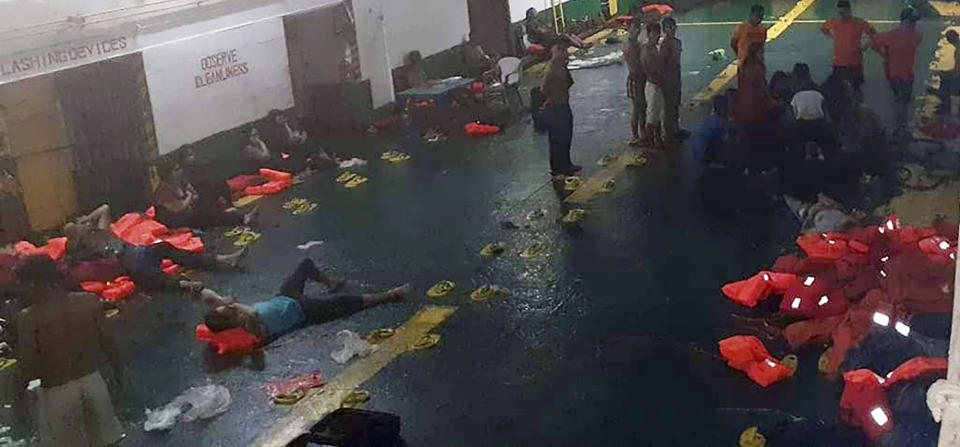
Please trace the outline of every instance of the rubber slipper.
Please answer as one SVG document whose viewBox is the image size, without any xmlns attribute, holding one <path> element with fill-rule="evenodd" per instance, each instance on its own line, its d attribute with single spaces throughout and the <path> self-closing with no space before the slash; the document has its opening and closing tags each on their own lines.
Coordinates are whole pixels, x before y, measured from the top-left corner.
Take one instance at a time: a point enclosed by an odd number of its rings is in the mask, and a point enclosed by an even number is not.
<svg viewBox="0 0 960 447">
<path fill-rule="evenodd" d="M 272 400 L 274 404 L 282 406 L 288 406 L 296 404 L 306 396 L 306 391 L 302 389 L 298 389 L 290 393 L 279 394 L 273 397 Z"/>
<path fill-rule="evenodd" d="M 410 350 L 414 351 L 432 348 L 438 344 L 441 338 L 441 336 L 437 334 L 424 334 L 423 336 L 410 346 Z"/>
<path fill-rule="evenodd" d="M 397 151 L 386 151 L 381 154 L 381 160 L 390 160 L 395 157 L 401 154 Z"/>
<path fill-rule="evenodd" d="M 251 231 L 251 228 L 244 226 L 238 226 L 234 227 L 225 233 L 224 234 L 225 237 L 232 238 L 237 237 L 242 234 L 246 232 Z"/>
<path fill-rule="evenodd" d="M 472 292 L 470 296 L 472 300 L 481 302 L 486 301 L 497 296 L 506 295 L 505 289 L 495 285 L 484 285 L 477 289 Z"/>
<path fill-rule="evenodd" d="M 412 158 L 411 156 L 405 153 L 398 153 L 388 159 L 389 163 L 400 163 L 408 160 Z"/>
<path fill-rule="evenodd" d="M 346 171 L 336 178 L 336 182 L 341 183 L 345 183 L 358 176 L 358 175 L 352 172 L 348 171 Z"/>
<path fill-rule="evenodd" d="M 346 189 L 351 189 L 369 181 L 369 179 L 358 175 L 354 177 L 345 184 Z"/>
<path fill-rule="evenodd" d="M 119 310 L 115 309 L 110 309 L 112 310 L 107 310 L 105 313 L 105 317 L 108 318 L 112 318 L 116 317 L 119 313 Z"/>
<path fill-rule="evenodd" d="M 9 358 L 2 358 L 4 359 L 0 359 L 0 370 L 6 370 L 13 367 L 14 366 L 18 363 L 17 359 Z"/>
<path fill-rule="evenodd" d="M 564 189 L 567 191 L 573 191 L 580 188 L 583 183 L 581 177 L 577 176 L 566 177 L 564 181 Z"/>
<path fill-rule="evenodd" d="M 341 408 L 357 408 L 368 402 L 371 398 L 371 392 L 364 390 L 353 390 L 345 397 L 341 403 Z"/>
<path fill-rule="evenodd" d="M 614 190 L 616 183 L 615 179 L 610 179 L 602 183 L 599 189 L 602 192 L 610 192 Z"/>
<path fill-rule="evenodd" d="M 787 354 L 781 361 L 781 363 L 788 367 L 791 371 L 790 376 L 794 376 L 798 367 L 798 357 L 794 354 Z"/>
<path fill-rule="evenodd" d="M 481 249 L 480 254 L 485 257 L 493 257 L 498 256 L 503 254 L 506 249 L 506 244 L 503 242 L 497 242 L 488 244 Z"/>
<path fill-rule="evenodd" d="M 648 159 L 644 156 L 640 155 L 633 155 L 627 160 L 626 165 L 628 167 L 640 167 L 644 166 L 648 163 Z"/>
<path fill-rule="evenodd" d="M 536 220 L 538 220 L 546 216 L 547 210 L 541 208 L 541 209 L 531 211 L 526 215 L 526 219 L 531 221 Z"/>
<path fill-rule="evenodd" d="M 586 211 L 582 209 L 572 209 L 560 220 L 566 224 L 574 224 L 578 223 L 582 221 L 586 213 Z"/>
<path fill-rule="evenodd" d="M 610 155 L 604 155 L 599 161 L 598 159 L 597 165 L 600 167 L 605 167 L 617 161 L 619 157 L 618 156 Z"/>
<path fill-rule="evenodd" d="M 364 337 L 367 342 L 372 344 L 376 344 L 382 341 L 395 335 L 395 329 L 391 328 L 381 328 L 370 332 Z"/>
<path fill-rule="evenodd" d="M 543 244 L 538 242 L 530 245 L 525 250 L 520 253 L 520 257 L 527 259 L 534 258 L 540 255 L 543 250 Z"/>
<path fill-rule="evenodd" d="M 759 431 L 758 427 L 754 426 L 746 429 L 742 432 L 739 438 L 739 447 L 764 447 L 766 440 L 764 436 Z"/>
<path fill-rule="evenodd" d="M 427 297 L 436 298 L 443 297 L 456 287 L 456 285 L 453 281 L 445 280 L 439 282 L 430 288 L 426 293 Z"/>
</svg>

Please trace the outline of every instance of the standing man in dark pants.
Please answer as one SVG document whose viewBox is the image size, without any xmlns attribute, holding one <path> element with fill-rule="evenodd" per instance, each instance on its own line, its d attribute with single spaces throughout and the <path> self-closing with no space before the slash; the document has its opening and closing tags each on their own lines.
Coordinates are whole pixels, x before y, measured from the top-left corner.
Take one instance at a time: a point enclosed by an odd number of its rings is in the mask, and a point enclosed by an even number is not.
<svg viewBox="0 0 960 447">
<path fill-rule="evenodd" d="M 572 176 L 580 172 L 582 168 L 572 163 L 570 155 L 573 129 L 573 117 L 569 102 L 569 89 L 575 84 L 567 67 L 568 59 L 567 43 L 555 43 L 551 49 L 551 57 L 541 85 L 541 91 L 545 99 L 542 118 L 547 129 L 549 139 L 551 175 L 556 176 Z"/>
<path fill-rule="evenodd" d="M 682 88 L 681 81 L 681 62 L 682 44 L 680 40 L 676 38 L 677 26 L 675 19 L 670 16 L 662 20 L 663 37 L 660 48 L 660 55 L 663 60 L 664 82 L 662 87 L 664 99 L 664 107 L 663 126 L 666 140 L 671 147 L 675 146 L 679 139 L 686 137 L 688 133 L 679 128 L 679 112 Z"/>
<path fill-rule="evenodd" d="M 827 20 L 820 29 L 824 34 L 833 39 L 834 58 L 833 75 L 847 81 L 858 93 L 864 81 L 863 60 L 862 52 L 866 47 L 863 42 L 863 36 L 872 36 L 877 32 L 868 22 L 852 15 L 851 6 L 849 0 L 841 0 L 836 3 L 840 17 Z"/>
<path fill-rule="evenodd" d="M 876 34 L 871 41 L 872 48 L 884 57 L 885 73 L 893 93 L 896 116 L 896 136 L 908 136 L 909 109 L 913 94 L 914 74 L 916 51 L 922 40 L 922 35 L 916 30 L 917 14 L 912 8 L 906 8 L 901 12 L 900 21 L 900 26 L 887 32 Z"/>
</svg>

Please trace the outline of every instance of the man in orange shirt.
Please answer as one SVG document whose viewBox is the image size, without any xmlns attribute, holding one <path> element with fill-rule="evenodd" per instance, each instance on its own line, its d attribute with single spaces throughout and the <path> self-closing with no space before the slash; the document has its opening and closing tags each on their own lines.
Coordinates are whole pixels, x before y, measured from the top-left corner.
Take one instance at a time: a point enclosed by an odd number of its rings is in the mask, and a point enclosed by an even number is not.
<svg viewBox="0 0 960 447">
<path fill-rule="evenodd" d="M 909 105 L 912 100 L 916 51 L 922 40 L 922 35 L 916 29 L 917 13 L 911 8 L 907 8 L 901 11 L 900 20 L 900 26 L 890 31 L 874 35 L 871 40 L 871 47 L 883 56 L 885 73 L 894 96 L 896 116 L 898 128 L 896 132 L 903 136 L 907 130 Z"/>
<path fill-rule="evenodd" d="M 763 6 L 756 4 L 751 7 L 749 20 L 737 25 L 731 38 L 730 44 L 732 49 L 737 56 L 740 64 L 742 65 L 748 53 L 748 49 L 752 43 L 757 42 L 764 46 L 767 38 L 767 28 L 762 25 L 764 10 Z M 761 48 L 761 59 L 763 53 Z"/>
<path fill-rule="evenodd" d="M 820 30 L 825 34 L 833 39 L 834 55 L 834 63 L 833 72 L 834 76 L 847 81 L 855 90 L 859 91 L 864 79 L 862 60 L 862 53 L 866 46 L 862 44 L 863 35 L 872 36 L 877 31 L 865 20 L 852 16 L 851 7 L 849 0 L 840 0 L 837 4 L 840 17 L 827 20 Z"/>
</svg>

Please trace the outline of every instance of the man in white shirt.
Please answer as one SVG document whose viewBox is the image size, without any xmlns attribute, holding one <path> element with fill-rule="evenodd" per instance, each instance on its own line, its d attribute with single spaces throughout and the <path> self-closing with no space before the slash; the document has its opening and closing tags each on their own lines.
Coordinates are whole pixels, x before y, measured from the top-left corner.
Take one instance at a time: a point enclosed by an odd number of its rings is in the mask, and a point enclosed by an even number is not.
<svg viewBox="0 0 960 447">
<path fill-rule="evenodd" d="M 815 154 L 807 153 L 806 158 L 814 156 L 820 160 L 824 161 L 823 149 L 829 144 L 823 107 L 824 97 L 816 88 L 815 84 L 810 80 L 808 67 L 804 64 L 797 64 L 794 69 L 794 75 L 800 82 L 800 90 L 792 97 L 791 105 L 797 123 L 794 143 L 804 145 L 814 141 L 818 147 Z"/>
</svg>

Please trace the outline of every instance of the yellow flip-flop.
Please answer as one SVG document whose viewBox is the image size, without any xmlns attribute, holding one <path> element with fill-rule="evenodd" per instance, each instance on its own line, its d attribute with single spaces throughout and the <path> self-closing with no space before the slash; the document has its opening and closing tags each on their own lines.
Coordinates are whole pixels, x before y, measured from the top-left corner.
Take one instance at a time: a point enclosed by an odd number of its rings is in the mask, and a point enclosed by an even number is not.
<svg viewBox="0 0 960 447">
<path fill-rule="evenodd" d="M 397 154 L 387 160 L 391 163 L 400 163 L 408 160 L 412 157 L 410 155 L 403 153 L 397 153 Z"/>
<path fill-rule="evenodd" d="M 605 167 L 617 161 L 619 157 L 618 156 L 610 155 L 604 155 L 597 163 L 599 167 Z"/>
<path fill-rule="evenodd" d="M 305 390 L 301 389 L 298 389 L 288 394 L 278 394 L 272 398 L 273 403 L 280 406 L 290 406 L 295 404 L 302 400 L 307 394 Z"/>
<path fill-rule="evenodd" d="M 582 186 L 583 182 L 581 177 L 575 176 L 569 176 L 564 181 L 564 189 L 567 191 L 574 191 Z"/>
<path fill-rule="evenodd" d="M 6 370 L 13 367 L 14 366 L 18 363 L 17 359 L 9 358 L 0 358 L 0 370 Z"/>
<path fill-rule="evenodd" d="M 626 166 L 629 167 L 640 167 L 644 166 L 648 163 L 648 159 L 644 156 L 640 155 L 634 155 L 627 159 Z"/>
<path fill-rule="evenodd" d="M 472 300 L 480 302 L 488 300 L 495 297 L 505 295 L 504 289 L 494 285 L 484 285 L 472 292 L 470 296 Z"/>
<path fill-rule="evenodd" d="M 372 344 L 376 344 L 382 341 L 395 335 L 395 329 L 391 328 L 381 328 L 370 332 L 364 337 L 367 342 Z"/>
<path fill-rule="evenodd" d="M 425 334 L 413 344 L 409 348 L 413 351 L 427 349 L 431 348 L 435 346 L 440 342 L 441 336 L 437 334 Z"/>
<path fill-rule="evenodd" d="M 764 436 L 759 431 L 758 427 L 754 426 L 746 429 L 740 435 L 738 443 L 740 447 L 764 447 L 766 440 Z"/>
<path fill-rule="evenodd" d="M 358 176 L 357 174 L 349 171 L 346 171 L 340 175 L 336 178 L 336 182 L 341 183 L 345 183 Z"/>
<path fill-rule="evenodd" d="M 345 184 L 346 189 L 351 189 L 369 181 L 369 179 L 358 175 L 354 177 Z"/>
<path fill-rule="evenodd" d="M 506 244 L 503 242 L 495 242 L 488 244 L 481 249 L 480 254 L 485 257 L 494 257 L 503 254 L 506 249 Z"/>
<path fill-rule="evenodd" d="M 357 408 L 368 402 L 371 398 L 371 392 L 364 390 L 354 390 L 349 394 L 345 397 L 341 403 L 341 408 Z"/>
<path fill-rule="evenodd" d="M 525 250 L 520 253 L 520 257 L 527 259 L 534 258 L 540 255 L 543 250 L 543 244 L 538 242 L 530 245 Z"/>
<path fill-rule="evenodd" d="M 386 151 L 381 154 L 381 160 L 389 160 L 397 156 L 400 153 L 397 151 Z"/>
<path fill-rule="evenodd" d="M 601 184 L 599 188 L 600 192 L 610 192 L 614 190 L 616 183 L 617 182 L 613 179 L 609 179 Z"/>
<path fill-rule="evenodd" d="M 798 367 L 798 357 L 794 354 L 787 354 L 781 361 L 781 363 L 788 367 L 791 371 L 790 376 L 794 376 Z"/>
<path fill-rule="evenodd" d="M 531 221 L 538 220 L 546 216 L 547 211 L 543 208 L 531 211 L 526 215 L 526 219 Z"/>
<path fill-rule="evenodd" d="M 566 224 L 575 224 L 581 222 L 586 214 L 585 210 L 577 208 L 569 210 L 567 214 L 560 220 Z"/>
<path fill-rule="evenodd" d="M 119 310 L 117 309 L 110 309 L 105 312 L 105 317 L 108 318 L 113 318 L 119 315 Z"/>
<path fill-rule="evenodd" d="M 427 297 L 436 298 L 443 297 L 456 287 L 456 285 L 453 281 L 445 280 L 437 283 L 429 289 L 426 293 Z"/>
<path fill-rule="evenodd" d="M 238 226 L 231 229 L 224 234 L 225 237 L 232 238 L 237 237 L 246 232 L 251 231 L 250 227 L 242 226 Z"/>
</svg>

